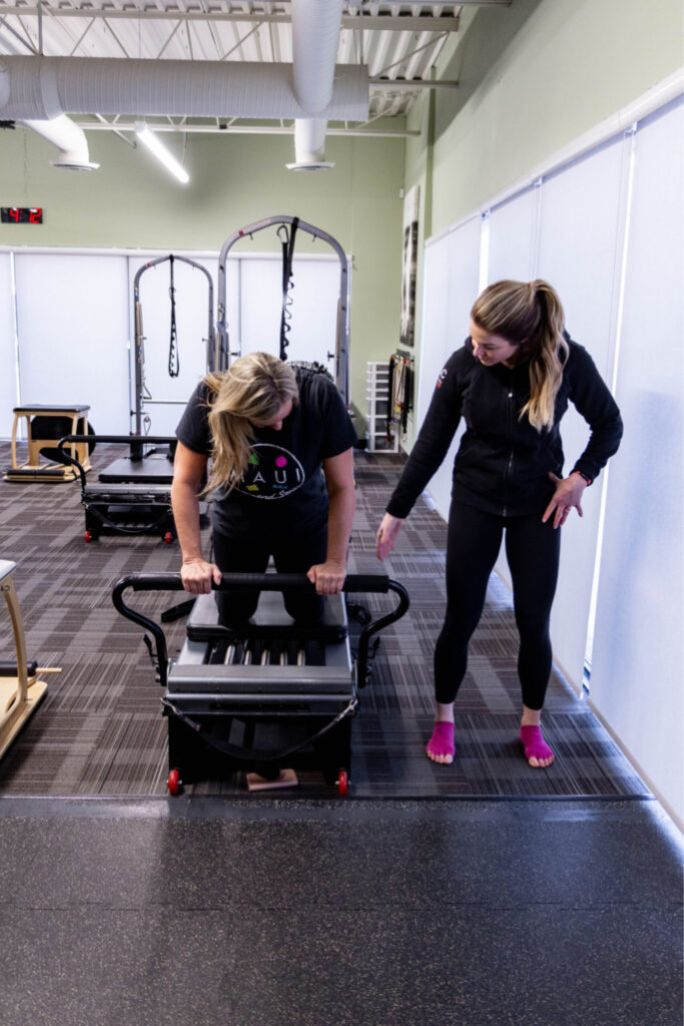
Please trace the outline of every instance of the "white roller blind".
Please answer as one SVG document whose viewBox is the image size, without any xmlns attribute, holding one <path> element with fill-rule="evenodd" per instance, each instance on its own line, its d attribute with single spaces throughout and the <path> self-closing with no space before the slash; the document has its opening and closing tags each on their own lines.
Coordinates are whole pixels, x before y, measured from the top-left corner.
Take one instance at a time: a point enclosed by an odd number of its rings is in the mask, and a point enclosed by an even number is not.
<svg viewBox="0 0 684 1026">
<path fill-rule="evenodd" d="M 610 381 L 613 369 L 616 294 L 620 277 L 616 273 L 621 257 L 625 191 L 621 185 L 629 151 L 629 142 L 621 138 L 548 179 L 542 185 L 537 276 L 550 282 L 559 294 L 565 310 L 567 326 L 573 338 L 588 350 L 605 380 Z M 552 614 L 551 632 L 555 659 L 578 690 L 581 685 L 587 639 L 598 530 L 601 491 L 604 481 L 602 475 L 594 486 L 584 491 L 582 519 L 572 513 L 562 530 L 560 577 Z M 586 445 L 590 434 L 586 423 L 571 404 L 561 424 L 566 475 Z"/>
<path fill-rule="evenodd" d="M 418 425 L 422 424 L 430 402 L 439 372 L 450 355 L 461 346 L 469 331 L 469 313 L 478 292 L 481 218 L 475 217 L 447 235 L 428 245 L 425 254 L 418 401 Z M 450 499 L 453 461 L 463 429 L 461 425 L 444 461 L 428 486 L 428 491 L 444 519 L 448 518 Z"/>
<path fill-rule="evenodd" d="M 128 371 L 127 367 L 128 301 L 126 257 L 122 256 L 29 253 L 16 255 L 17 309 L 21 403 L 26 404 L 90 404 L 90 420 L 99 433 L 126 433 L 128 429 Z"/>
<path fill-rule="evenodd" d="M 489 219 L 489 253 L 487 281 L 491 283 L 505 279 L 528 280 L 533 277 L 537 256 L 537 248 L 538 190 L 531 188 L 492 210 Z"/>
<path fill-rule="evenodd" d="M 683 682 L 684 566 L 682 512 L 684 508 L 683 456 L 684 328 L 683 292 L 684 266 L 683 210 L 684 108 L 681 102 L 639 128 L 635 140 L 634 182 L 616 391 L 626 425 L 622 448 L 610 467 L 592 666 L 592 703 L 614 730 L 670 807 L 684 820 L 683 741 Z"/>
<path fill-rule="evenodd" d="M 491 211 L 489 218 L 489 233 L 488 264 L 486 279 L 489 284 L 506 279 L 526 281 L 534 276 L 537 259 L 539 188 L 529 188 Z M 510 588 L 511 578 L 503 546 L 494 569 Z"/>
<path fill-rule="evenodd" d="M 293 287 L 290 292 L 291 329 L 289 333 L 288 360 L 319 361 L 334 374 L 335 360 L 327 355 L 335 353 L 340 270 L 339 262 L 334 258 L 322 257 L 315 259 L 295 256 L 293 263 Z M 260 350 L 278 355 L 280 348 L 280 331 L 282 300 L 282 259 L 278 256 L 261 256 L 241 260 L 240 281 L 240 347 L 242 354 Z"/>
<path fill-rule="evenodd" d="M 0 367 L 2 371 L 0 375 L 0 437 L 7 438 L 11 436 L 13 417 L 12 410 L 18 403 L 16 391 L 14 320 L 14 304 L 11 285 L 11 255 L 3 253 L 0 256 Z"/>
</svg>

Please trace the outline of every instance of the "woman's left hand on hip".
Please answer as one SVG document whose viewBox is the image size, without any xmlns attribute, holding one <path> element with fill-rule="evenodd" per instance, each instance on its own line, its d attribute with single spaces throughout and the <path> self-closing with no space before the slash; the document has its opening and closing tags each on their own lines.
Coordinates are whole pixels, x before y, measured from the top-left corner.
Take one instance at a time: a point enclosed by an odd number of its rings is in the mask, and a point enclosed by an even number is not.
<svg viewBox="0 0 684 1026">
<path fill-rule="evenodd" d="M 568 517 L 572 508 L 576 509 L 580 517 L 584 515 L 581 505 L 581 500 L 586 484 L 582 477 L 577 474 L 572 474 L 566 478 L 562 479 L 550 471 L 548 476 L 556 484 L 554 494 L 542 517 L 542 522 L 547 522 L 553 515 L 553 528 L 555 529 L 564 524 Z"/>
</svg>

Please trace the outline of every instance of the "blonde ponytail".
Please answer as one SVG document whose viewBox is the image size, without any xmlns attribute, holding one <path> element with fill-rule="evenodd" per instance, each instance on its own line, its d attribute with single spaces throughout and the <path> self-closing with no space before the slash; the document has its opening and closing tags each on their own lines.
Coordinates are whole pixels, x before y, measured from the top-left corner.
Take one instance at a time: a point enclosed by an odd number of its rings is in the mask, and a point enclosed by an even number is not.
<svg viewBox="0 0 684 1026">
<path fill-rule="evenodd" d="M 564 335 L 564 313 L 559 297 L 551 285 L 540 279 L 528 283 L 506 280 L 488 286 L 477 299 L 471 311 L 472 320 L 488 334 L 500 336 L 518 348 L 518 361 L 528 360 L 530 397 L 518 416 L 527 416 L 532 426 L 539 431 L 553 427 L 556 396 L 562 380 L 563 368 L 569 351 Z"/>
</svg>

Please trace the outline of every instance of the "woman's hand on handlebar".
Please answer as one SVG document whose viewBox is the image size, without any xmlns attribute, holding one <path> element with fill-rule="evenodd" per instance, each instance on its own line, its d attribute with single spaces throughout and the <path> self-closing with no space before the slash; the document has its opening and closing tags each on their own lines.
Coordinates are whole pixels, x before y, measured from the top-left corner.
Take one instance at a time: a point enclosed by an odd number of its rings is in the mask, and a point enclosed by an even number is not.
<svg viewBox="0 0 684 1026">
<path fill-rule="evenodd" d="M 318 595 L 332 595 L 341 591 L 347 574 L 346 564 L 336 560 L 327 560 L 322 564 L 318 564 L 311 566 L 306 575 L 315 586 Z"/>
<path fill-rule="evenodd" d="M 181 568 L 181 576 L 184 590 L 192 594 L 206 594 L 210 592 L 212 587 L 212 582 L 218 585 L 221 581 L 221 572 L 215 564 L 208 562 L 201 558 L 183 560 Z"/>
<path fill-rule="evenodd" d="M 376 536 L 377 543 L 376 548 L 376 552 L 378 560 L 383 560 L 393 549 L 404 521 L 388 513 L 385 513 Z"/>
</svg>

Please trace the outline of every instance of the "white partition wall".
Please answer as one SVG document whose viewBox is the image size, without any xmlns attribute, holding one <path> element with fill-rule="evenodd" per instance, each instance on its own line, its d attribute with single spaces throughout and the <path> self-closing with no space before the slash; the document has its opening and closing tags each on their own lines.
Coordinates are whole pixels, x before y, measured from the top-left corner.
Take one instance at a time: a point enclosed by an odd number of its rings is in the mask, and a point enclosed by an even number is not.
<svg viewBox="0 0 684 1026">
<path fill-rule="evenodd" d="M 478 291 L 481 218 L 476 216 L 449 233 L 428 244 L 425 252 L 420 365 L 417 410 L 417 424 L 421 424 L 429 406 L 439 372 L 452 352 L 461 347 L 469 331 L 469 313 Z M 461 425 L 442 465 L 432 479 L 428 491 L 442 516 L 447 519 L 449 510 L 453 461 L 463 429 Z"/>
<path fill-rule="evenodd" d="M 489 212 L 489 252 L 486 279 L 489 284 L 503 279 L 528 280 L 534 276 L 537 260 L 537 248 L 539 205 L 539 189 L 531 187 L 494 208 Z"/>
<path fill-rule="evenodd" d="M 555 287 L 564 305 L 567 327 L 572 337 L 589 351 L 603 378 L 610 384 L 613 374 L 616 315 L 622 253 L 630 142 L 621 137 L 545 180 L 540 191 L 541 204 L 538 255 L 535 277 L 546 279 Z M 584 660 L 591 643 L 588 628 L 598 538 L 600 499 L 605 479 L 603 475 L 583 495 L 583 518 L 572 515 L 563 528 L 559 582 L 553 609 L 551 630 L 556 661 L 576 688 L 581 685 Z M 566 475 L 588 442 L 589 427 L 571 404 L 561 424 Z"/>
<path fill-rule="evenodd" d="M 91 421 L 99 433 L 126 433 L 128 429 L 128 379 L 127 356 L 128 322 L 128 283 L 125 257 L 94 254 L 36 253 L 16 254 L 17 314 L 21 402 L 27 404 L 89 404 Z"/>
<path fill-rule="evenodd" d="M 671 809 L 684 824 L 683 738 L 684 646 L 683 554 L 684 328 L 683 292 L 684 250 L 682 210 L 684 151 L 684 107 L 681 102 L 639 127 L 635 139 L 634 179 L 616 393 L 626 424 L 624 442 L 609 475 L 591 681 L 591 702 Z"/>
<path fill-rule="evenodd" d="M 652 92 L 579 141 L 574 158 L 569 150 L 481 210 L 486 220 L 486 244 L 478 254 L 478 215 L 425 245 L 418 417 L 423 419 L 439 368 L 467 331 L 467 312 L 480 282 L 545 278 L 557 289 L 565 308 L 567 329 L 589 351 L 622 410 L 626 433 L 619 452 L 583 499 L 585 517 L 572 516 L 564 527 L 560 578 L 551 624 L 554 659 L 580 692 L 585 658 L 591 667 L 589 698 L 594 709 L 677 820 L 684 826 L 684 449 L 684 96 L 673 99 L 679 80 Z M 561 425 L 567 473 L 587 443 L 590 428 L 572 408 Z M 455 445 L 430 487 L 440 513 L 447 518 Z M 505 556 L 501 555 L 495 569 L 509 581 Z M 653 113 L 656 102 L 671 101 Z"/>
<path fill-rule="evenodd" d="M 12 410 L 18 403 L 17 397 L 15 363 L 15 340 L 14 307 L 12 292 L 12 256 L 7 253 L 0 253 L 0 367 L 2 371 L 0 375 L 0 437 L 10 437 L 13 420 Z"/>
<path fill-rule="evenodd" d="M 489 239 L 487 267 L 482 269 L 482 276 L 489 284 L 506 279 L 526 281 L 534 276 L 537 263 L 539 221 L 540 191 L 538 187 L 530 187 L 491 209 L 489 213 Z M 510 588 L 511 578 L 503 545 L 494 569 Z"/>
<path fill-rule="evenodd" d="M 291 326 L 287 355 L 290 360 L 315 361 L 323 364 L 334 374 L 340 267 L 339 261 L 333 256 L 310 257 L 306 256 L 295 257 L 293 263 L 293 286 L 289 294 L 290 300 Z M 260 350 L 278 355 L 280 347 L 280 328 L 283 297 L 282 290 L 282 260 L 279 256 L 261 255 L 241 259 L 240 280 L 240 310 L 239 347 L 242 354 Z"/>
<path fill-rule="evenodd" d="M 144 270 L 139 281 L 139 291 L 143 322 L 145 383 L 153 399 L 144 403 L 145 412 L 150 418 L 148 434 L 173 434 L 185 404 L 199 381 L 207 371 L 207 340 L 209 332 L 209 281 L 201 271 L 177 259 L 173 265 L 178 363 L 178 376 L 169 375 L 169 357 L 171 330 L 170 260 Z M 215 318 L 217 260 L 203 259 L 192 255 L 191 259 L 210 273 L 214 286 L 214 302 L 210 317 Z M 129 260 L 131 307 L 130 338 L 134 338 L 132 305 L 135 274 L 148 260 L 136 257 Z M 131 362 L 131 375 L 134 382 L 134 368 Z M 133 422 L 126 430 L 134 430 Z M 135 357 L 132 345 L 131 360 Z"/>
<path fill-rule="evenodd" d="M 131 414 L 135 404 L 134 327 L 133 295 L 135 274 L 145 263 L 169 254 L 146 252 L 106 252 L 57 250 L 0 251 L 0 357 L 5 374 L 0 375 L 0 437 L 10 438 L 13 407 L 18 404 L 89 404 L 91 420 L 98 433 L 128 434 L 134 426 Z M 143 405 L 150 420 L 145 433 L 173 434 L 185 403 L 207 368 L 207 338 L 209 330 L 208 280 L 200 271 L 177 259 L 174 264 L 174 278 L 179 375 L 173 378 L 168 371 L 171 328 L 170 267 L 168 260 L 145 271 L 140 281 L 144 344 L 144 377 L 150 397 Z M 280 255 L 241 255 L 230 256 L 226 284 L 226 317 L 232 356 L 261 349 L 279 353 L 282 298 L 282 261 Z M 295 257 L 289 359 L 321 362 L 334 371 L 340 272 L 339 262 L 334 255 L 307 256 Z M 216 319 L 218 255 L 183 253 L 210 272 L 214 283 L 212 321 Z M 12 292 L 12 260 L 16 270 L 16 297 Z"/>
<path fill-rule="evenodd" d="M 491 211 L 489 254 L 487 280 L 544 278 L 559 292 L 566 314 L 567 326 L 573 338 L 588 349 L 605 381 L 612 381 L 617 300 L 626 208 L 629 150 L 629 141 L 620 137 L 545 178 Z M 582 519 L 572 516 L 564 527 L 559 582 L 552 618 L 552 635 L 556 662 L 579 691 L 587 652 L 591 598 L 597 547 L 602 478 L 595 487 L 585 493 Z M 561 427 L 567 470 L 586 446 L 589 436 L 587 424 L 571 404 Z M 500 576 L 510 584 L 510 574 L 503 552 L 495 567 Z"/>
</svg>

